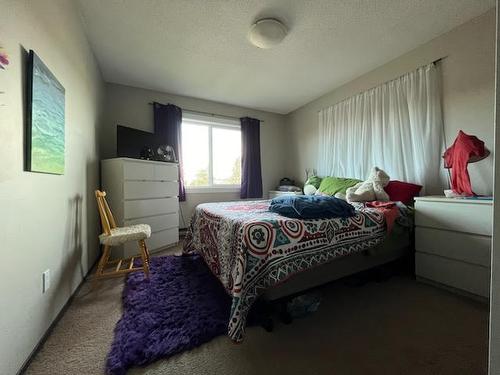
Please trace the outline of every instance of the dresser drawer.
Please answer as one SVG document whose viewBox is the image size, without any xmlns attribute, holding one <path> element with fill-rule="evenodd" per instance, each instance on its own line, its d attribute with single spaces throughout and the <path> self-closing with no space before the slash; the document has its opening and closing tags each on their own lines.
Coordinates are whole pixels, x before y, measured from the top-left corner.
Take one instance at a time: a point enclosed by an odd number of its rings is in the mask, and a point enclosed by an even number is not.
<svg viewBox="0 0 500 375">
<path fill-rule="evenodd" d="M 178 166 L 175 164 L 170 164 L 166 163 L 163 165 L 159 164 L 155 164 L 154 167 L 154 178 L 155 180 L 164 181 L 178 181 Z"/>
<path fill-rule="evenodd" d="M 126 161 L 123 165 L 124 180 L 154 180 L 154 164 L 152 164 L 141 162 Z"/>
<path fill-rule="evenodd" d="M 417 252 L 415 255 L 415 267 L 417 276 L 430 280 L 485 297 L 489 297 L 489 290 L 490 272 L 489 268 L 481 266 L 441 257 Z"/>
<path fill-rule="evenodd" d="M 179 224 L 179 217 L 178 213 L 173 213 L 171 214 L 154 216 L 136 219 L 126 220 L 124 225 L 146 224 L 150 225 L 152 232 L 158 232 L 167 229 L 173 228 L 177 228 Z"/>
<path fill-rule="evenodd" d="M 417 227 L 415 239 L 416 241 L 416 250 L 422 252 L 459 260 L 488 267 L 490 266 L 491 242 L 491 237 L 429 228 Z"/>
<path fill-rule="evenodd" d="M 435 202 L 423 201 L 417 201 L 415 216 L 415 222 L 416 226 L 422 226 L 484 235 L 491 235 L 492 231 L 492 206 L 486 204 L 462 203 L 451 203 L 445 202 L 437 204 Z"/>
<path fill-rule="evenodd" d="M 124 181 L 124 199 L 137 199 L 160 198 L 178 196 L 178 182 L 172 181 L 165 181 L 161 182 L 155 181 Z"/>
<path fill-rule="evenodd" d="M 179 242 L 179 237 L 178 228 L 173 228 L 165 230 L 159 232 L 153 233 L 150 238 L 146 239 L 146 244 L 149 251 L 152 251 L 164 248 L 170 246 Z M 139 250 L 137 242 L 131 242 L 124 245 L 125 254 L 128 256 L 132 256 L 138 253 Z"/>
<path fill-rule="evenodd" d="M 164 214 L 174 213 L 178 213 L 178 200 L 176 196 L 171 198 L 153 199 L 124 201 L 124 219 L 133 219 Z"/>
</svg>

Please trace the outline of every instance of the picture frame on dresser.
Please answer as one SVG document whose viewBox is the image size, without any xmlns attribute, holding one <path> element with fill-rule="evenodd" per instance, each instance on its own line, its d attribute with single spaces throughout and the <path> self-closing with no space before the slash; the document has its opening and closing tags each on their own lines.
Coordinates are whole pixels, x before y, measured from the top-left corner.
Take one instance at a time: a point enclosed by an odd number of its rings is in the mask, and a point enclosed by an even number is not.
<svg viewBox="0 0 500 375">
<path fill-rule="evenodd" d="M 150 238 L 146 241 L 150 252 L 154 253 L 178 244 L 179 238 L 178 163 L 154 161 L 121 157 L 101 160 L 101 173 L 102 189 L 108 193 L 109 203 L 114 213 L 118 226 L 122 226 L 138 224 L 147 224 L 151 226 L 152 233 Z M 133 256 L 137 251 L 136 247 L 127 244 L 121 248 L 121 256 L 126 257 Z M 116 253 L 120 253 L 119 248 Z"/>
</svg>

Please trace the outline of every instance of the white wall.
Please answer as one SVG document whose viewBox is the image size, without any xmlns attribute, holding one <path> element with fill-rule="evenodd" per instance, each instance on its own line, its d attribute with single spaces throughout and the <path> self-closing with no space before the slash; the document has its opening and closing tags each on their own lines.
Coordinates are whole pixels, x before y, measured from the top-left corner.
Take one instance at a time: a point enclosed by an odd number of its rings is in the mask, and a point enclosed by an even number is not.
<svg viewBox="0 0 500 375">
<path fill-rule="evenodd" d="M 289 114 L 287 120 L 290 136 L 290 150 L 287 168 L 288 173 L 297 179 L 304 179 L 304 169 L 308 167 L 317 167 L 318 127 L 318 111 L 351 96 L 397 77 L 440 58 L 445 57 L 440 64 L 442 69 L 443 105 L 446 139 L 447 146 L 451 145 L 460 129 L 477 136 L 484 141 L 489 149 L 493 150 L 494 67 L 495 21 L 495 11 L 491 10 L 483 15 L 464 24 L 402 56 L 338 88 Z M 472 185 L 476 193 L 492 194 L 492 181 L 493 155 L 487 159 L 469 166 Z"/>
<path fill-rule="evenodd" d="M 72 2 L 65 0 L 0 0 L 0 42 L 10 54 L 11 64 L 7 70 L 0 70 L 0 96 L 0 124 L 0 236 L 1 250 L 0 273 L 0 374 L 10 375 L 16 373 L 96 259 L 98 227 L 97 214 L 92 190 L 98 186 L 98 162 L 97 131 L 102 103 L 103 85 L 99 71 L 80 24 L 80 18 Z M 23 172 L 24 87 L 25 79 L 23 49 L 35 51 L 66 89 L 66 133 L 65 174 L 61 176 Z M 42 272 L 47 269 L 51 271 L 51 288 L 42 295 Z"/>
<path fill-rule="evenodd" d="M 264 196 L 267 197 L 267 191 L 275 188 L 279 181 L 285 174 L 286 155 L 288 155 L 286 144 L 286 129 L 283 115 L 276 114 L 210 101 L 180 96 L 114 84 L 106 84 L 105 127 L 105 132 L 102 139 L 103 151 L 103 156 L 107 158 L 116 157 L 116 125 L 122 125 L 153 132 L 153 108 L 147 103 L 154 101 L 162 103 L 171 103 L 185 109 L 200 111 L 221 115 L 239 117 L 250 116 L 264 121 L 261 125 L 261 153 Z M 187 201 L 181 204 L 181 209 L 187 225 L 195 206 L 199 203 L 234 200 L 239 198 L 239 193 L 209 193 L 199 194 L 187 192 Z"/>
<path fill-rule="evenodd" d="M 490 331 L 489 354 L 489 375 L 500 375 L 500 271 L 500 199 L 495 199 L 493 204 L 494 206 L 493 231 L 492 248 L 491 281 L 490 296 Z M 500 30 L 498 23 L 500 19 L 500 12 L 499 1 L 497 0 L 497 15 L 496 38 L 496 81 L 495 120 L 495 140 L 496 149 L 500 150 L 500 38 L 499 34 Z M 496 152 L 494 164 L 494 196 L 500 197 L 500 154 Z"/>
</svg>

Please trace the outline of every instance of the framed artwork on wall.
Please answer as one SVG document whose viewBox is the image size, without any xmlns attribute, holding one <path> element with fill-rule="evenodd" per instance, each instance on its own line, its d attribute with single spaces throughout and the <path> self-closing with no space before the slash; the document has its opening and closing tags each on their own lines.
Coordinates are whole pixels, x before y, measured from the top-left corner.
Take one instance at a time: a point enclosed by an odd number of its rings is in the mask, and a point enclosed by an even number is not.
<svg viewBox="0 0 500 375">
<path fill-rule="evenodd" d="M 65 159 L 65 89 L 34 51 L 30 50 L 28 58 L 27 71 L 26 131 L 25 154 L 25 170 L 35 172 L 64 175 Z"/>
</svg>

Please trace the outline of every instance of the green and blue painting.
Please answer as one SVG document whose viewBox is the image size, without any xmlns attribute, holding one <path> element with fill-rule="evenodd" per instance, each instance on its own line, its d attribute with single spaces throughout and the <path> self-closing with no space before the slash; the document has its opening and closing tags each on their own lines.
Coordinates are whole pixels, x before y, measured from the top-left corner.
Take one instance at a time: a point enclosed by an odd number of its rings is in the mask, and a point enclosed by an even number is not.
<svg viewBox="0 0 500 375">
<path fill-rule="evenodd" d="M 64 174 L 65 158 L 65 89 L 35 53 L 30 50 L 30 60 L 32 69 L 31 84 L 31 103 L 27 104 L 31 106 L 30 124 L 28 124 L 27 134 L 30 138 L 28 140 L 31 148 L 27 150 L 28 166 L 28 171 L 57 174 Z"/>
</svg>

